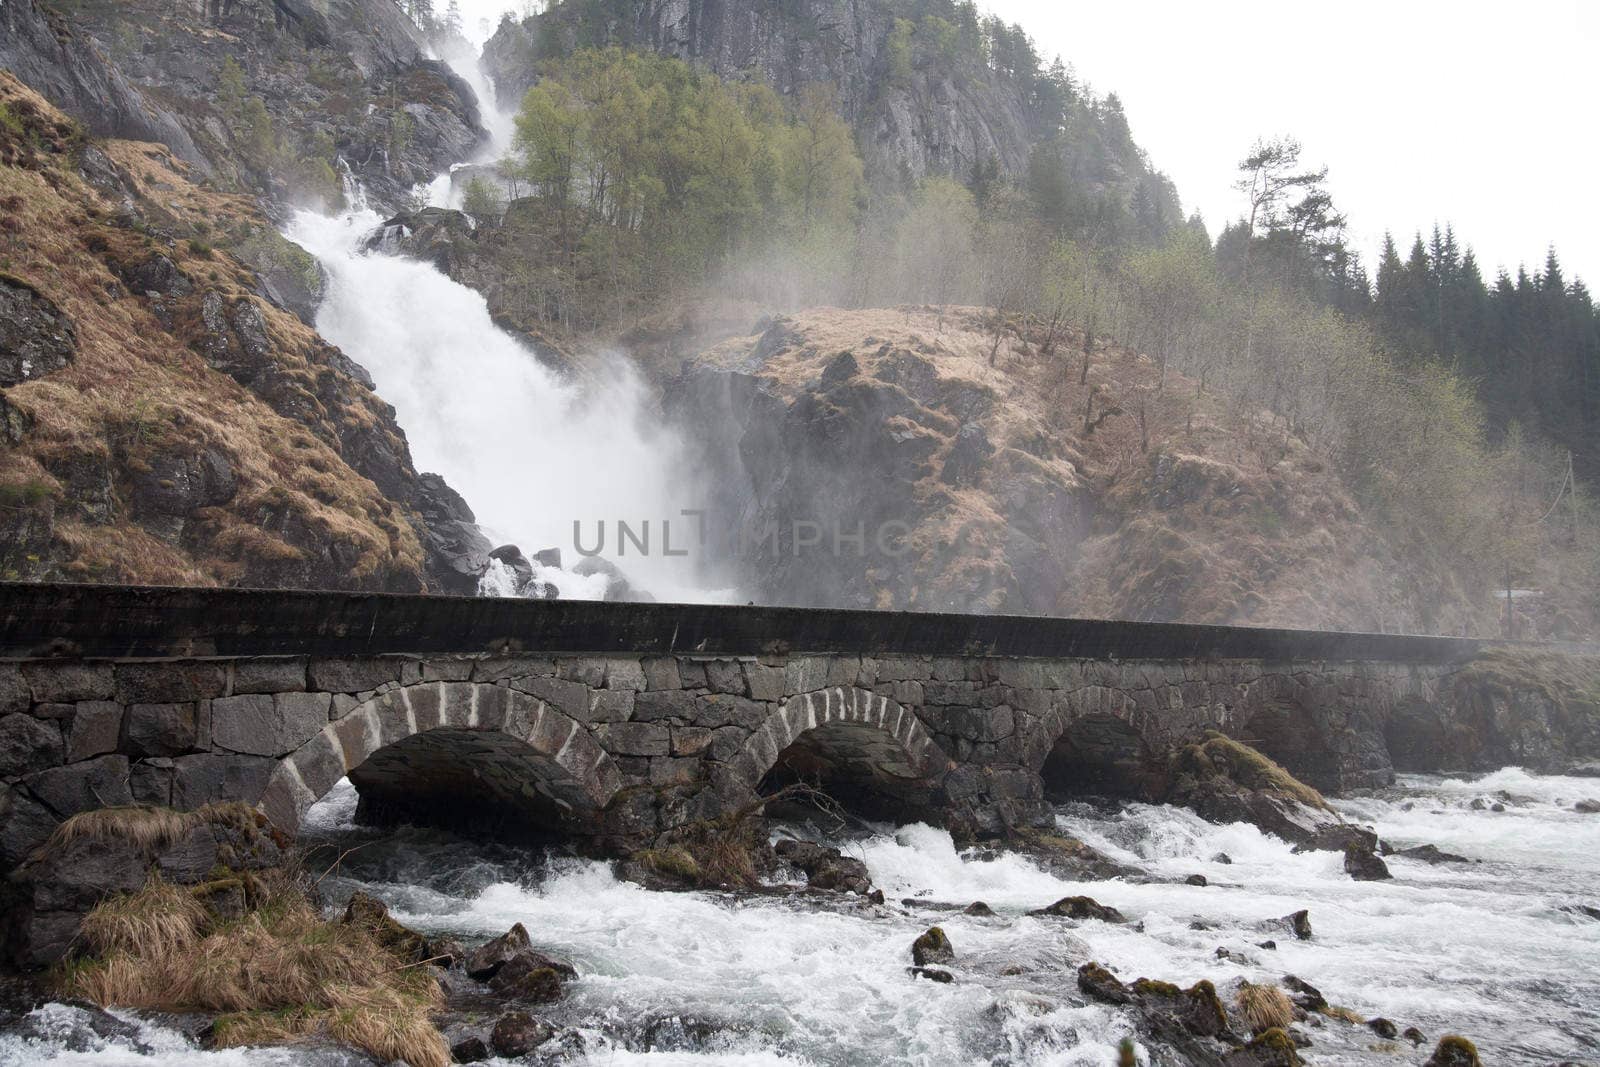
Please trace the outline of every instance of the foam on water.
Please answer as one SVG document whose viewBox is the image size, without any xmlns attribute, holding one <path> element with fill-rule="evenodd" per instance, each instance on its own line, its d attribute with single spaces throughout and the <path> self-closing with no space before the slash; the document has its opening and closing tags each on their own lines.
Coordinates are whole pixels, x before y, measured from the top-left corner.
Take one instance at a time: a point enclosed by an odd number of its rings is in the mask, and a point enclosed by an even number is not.
<svg viewBox="0 0 1600 1067">
<path fill-rule="evenodd" d="M 1326 1065 L 1420 1063 L 1444 1032 L 1466 1032 L 1494 1063 L 1531 1064 L 1596 1059 L 1600 1022 L 1600 923 L 1563 909 L 1574 903 L 1596 904 L 1591 869 L 1600 819 L 1569 818 L 1570 799 L 1591 794 L 1585 782 L 1513 771 L 1474 780 L 1413 777 L 1381 795 L 1340 802 L 1345 811 L 1372 819 L 1386 840 L 1457 838 L 1455 849 L 1482 862 L 1438 867 L 1390 856 L 1394 882 L 1352 882 L 1335 852 L 1302 853 L 1248 825 L 1211 826 L 1188 811 L 1135 803 L 1110 812 L 1075 804 L 1058 809 L 1059 828 L 1150 874 L 1150 881 L 1069 882 L 1012 853 L 960 852 L 946 832 L 922 824 L 884 829 L 837 843 L 864 860 L 890 903 L 878 909 L 852 899 L 657 892 L 617 879 L 607 864 L 567 859 L 539 863 L 515 850 L 415 832 L 357 883 L 387 899 L 400 920 L 426 930 L 485 939 L 521 921 L 541 949 L 572 959 L 582 976 L 546 1015 L 583 1034 L 587 1051 L 568 1062 L 665 1065 L 1025 1064 L 1110 1065 L 1133 1024 L 1121 1009 L 1077 1002 L 1074 972 L 1083 960 L 1098 959 L 1128 980 L 1141 975 L 1185 984 L 1205 977 L 1224 993 L 1239 978 L 1275 983 L 1291 972 L 1317 986 L 1335 1004 L 1422 1028 L 1430 1040 L 1417 1052 L 1376 1051 L 1369 1031 L 1330 1022 L 1311 1033 L 1310 1062 Z M 198 1053 L 173 1034 L 167 1053 L 98 1048 L 81 1054 L 0 1042 L 0 1062 L 274 1064 L 268 1052 Z M 945 928 L 958 954 L 951 986 L 908 977 L 909 943 L 934 922 Z M 1120 909 L 1134 921 L 1123 925 L 1029 916 L 1025 912 L 1078 892 Z M 354 791 L 341 786 L 308 815 L 311 835 L 349 826 Z M 1569 851 L 1513 840 L 1499 825 L 1508 818 L 1562 829 Z M 1316 936 L 1305 943 L 1262 922 L 1308 907 Z M 1531 800 L 1503 814 L 1471 807 L 1472 800 L 1502 790 Z M 978 918 L 950 908 L 982 899 L 999 914 Z M 1212 883 L 1199 888 L 1178 881 L 1197 872 Z M 1524 865 L 1533 853 L 1551 862 L 1538 868 Z"/>
</svg>

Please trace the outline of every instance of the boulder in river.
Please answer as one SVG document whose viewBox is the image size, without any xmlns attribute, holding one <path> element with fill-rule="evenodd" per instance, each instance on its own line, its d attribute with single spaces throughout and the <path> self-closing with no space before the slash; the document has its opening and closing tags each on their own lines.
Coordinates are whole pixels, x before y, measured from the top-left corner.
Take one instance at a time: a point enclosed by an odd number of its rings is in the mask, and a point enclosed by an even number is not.
<svg viewBox="0 0 1600 1067">
<path fill-rule="evenodd" d="M 1398 857 L 1417 860 L 1434 865 L 1446 863 L 1468 863 L 1473 862 L 1469 858 L 1441 850 L 1431 844 L 1425 844 L 1395 851 L 1389 854 Z"/>
<path fill-rule="evenodd" d="M 516 923 L 504 934 L 472 950 L 467 956 L 465 968 L 470 977 L 483 981 L 492 978 L 501 967 L 517 956 L 531 949 L 529 936 L 522 923 Z"/>
<path fill-rule="evenodd" d="M 1028 912 L 1032 916 L 1058 916 L 1081 920 L 1091 919 L 1114 923 L 1127 923 L 1127 917 L 1114 907 L 1100 904 L 1091 897 L 1078 895 L 1065 897 L 1044 908 Z"/>
<path fill-rule="evenodd" d="M 777 856 L 804 871 L 807 876 L 807 883 L 810 888 L 867 894 L 871 889 L 871 882 L 866 865 L 861 860 L 844 856 L 838 849 L 794 839 L 785 839 L 776 844 L 774 850 Z"/>
<path fill-rule="evenodd" d="M 1096 962 L 1091 961 L 1082 965 L 1077 972 L 1077 980 L 1079 989 L 1092 999 L 1114 1004 L 1127 1004 L 1131 998 L 1126 986 L 1108 970 Z"/>
<path fill-rule="evenodd" d="M 1310 940 L 1313 936 L 1308 910 L 1302 909 L 1284 917 L 1264 921 L 1258 924 L 1258 928 L 1267 931 L 1291 931 L 1298 940 Z"/>
<path fill-rule="evenodd" d="M 933 963 L 954 963 L 955 957 L 952 944 L 941 927 L 935 926 L 928 929 L 913 942 L 911 950 L 914 963 L 920 968 Z"/>
<path fill-rule="evenodd" d="M 1352 844 L 1346 847 L 1344 854 L 1344 869 L 1355 881 L 1371 881 L 1392 879 L 1392 875 L 1381 857 L 1371 850 Z"/>
<path fill-rule="evenodd" d="M 1480 1060 L 1474 1043 L 1463 1037 L 1455 1035 L 1447 1035 L 1440 1040 L 1434 1052 L 1423 1067 L 1480 1067 Z"/>
<path fill-rule="evenodd" d="M 552 1037 L 555 1031 L 549 1024 L 525 1012 L 517 1011 L 501 1016 L 495 1023 L 491 1033 L 490 1044 L 498 1056 L 513 1059 L 525 1056 Z"/>
<path fill-rule="evenodd" d="M 1399 1029 L 1393 1021 L 1383 1017 L 1374 1017 L 1367 1020 L 1366 1026 L 1379 1036 L 1387 1040 L 1394 1040 L 1399 1034 Z"/>
<path fill-rule="evenodd" d="M 908 972 L 914 977 L 924 978 L 942 984 L 952 984 L 955 977 L 948 971 L 939 968 L 925 967 L 919 967 L 908 968 Z"/>
<path fill-rule="evenodd" d="M 543 1003 L 555 1001 L 561 997 L 563 983 L 576 977 L 576 970 L 569 964 L 551 958 L 530 948 L 517 953 L 499 967 L 489 980 L 490 987 L 505 996 L 530 1003 Z"/>
<path fill-rule="evenodd" d="M 1274 1028 L 1266 1031 L 1243 1046 L 1228 1053 L 1222 1061 L 1225 1067 L 1297 1067 L 1300 1063 L 1295 1042 L 1285 1030 Z"/>
<path fill-rule="evenodd" d="M 1585 814 L 1593 814 L 1600 813 L 1600 800 L 1590 799 L 1585 799 L 1577 802 L 1574 806 L 1574 811 Z"/>
</svg>

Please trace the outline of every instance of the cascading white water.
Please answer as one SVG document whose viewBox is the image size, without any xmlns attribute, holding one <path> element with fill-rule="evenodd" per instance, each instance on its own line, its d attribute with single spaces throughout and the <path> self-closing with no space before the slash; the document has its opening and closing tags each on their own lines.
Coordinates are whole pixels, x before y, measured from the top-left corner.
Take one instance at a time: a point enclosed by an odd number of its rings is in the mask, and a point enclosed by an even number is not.
<svg viewBox="0 0 1600 1067">
<path fill-rule="evenodd" d="M 379 395 L 394 406 L 418 469 L 438 472 L 467 499 L 483 526 L 529 553 L 548 547 L 561 547 L 569 571 L 574 559 L 574 522 L 580 523 L 585 548 L 593 548 L 600 521 L 605 523 L 608 552 L 634 582 L 661 599 L 697 601 L 724 598 L 697 585 L 694 556 L 663 555 L 663 523 L 670 521 L 675 552 L 691 547 L 695 521 L 680 514 L 698 505 L 694 479 L 678 439 L 652 416 L 646 387 L 631 365 L 620 355 L 595 368 L 583 389 L 561 380 L 516 340 L 493 324 L 483 297 L 423 262 L 361 250 L 361 241 L 383 221 L 371 211 L 351 210 L 335 218 L 301 211 L 289 226 L 288 235 L 318 258 L 328 272 L 329 284 L 317 321 L 319 332 L 371 372 Z M 617 520 L 637 531 L 650 522 L 649 556 L 626 542 L 618 552 Z M 586 583 L 572 575 L 555 579 L 563 596 L 580 595 Z"/>
<path fill-rule="evenodd" d="M 1058 826 L 1147 874 L 1141 879 L 1075 883 L 1046 872 L 1022 855 L 958 851 L 945 831 L 915 824 L 837 843 L 863 860 L 889 903 L 875 908 L 854 898 L 655 892 L 618 880 L 605 863 L 536 858 L 420 830 L 364 842 L 322 887 L 334 898 L 359 886 L 386 899 L 402 922 L 480 940 L 522 922 L 539 948 L 573 960 L 581 977 L 540 1013 L 584 1042 L 557 1062 L 580 1064 L 722 1065 L 987 1064 L 1001 1067 L 1114 1064 L 1118 1041 L 1135 1033 L 1130 1014 L 1079 996 L 1074 971 L 1089 958 L 1113 967 L 1126 981 L 1140 975 L 1183 983 L 1209 978 L 1225 996 L 1238 978 L 1273 983 L 1292 973 L 1318 987 L 1334 1004 L 1424 1031 L 1423 1045 L 1385 1045 L 1367 1028 L 1315 1017 L 1299 1026 L 1314 1042 L 1302 1057 L 1319 1066 L 1421 1064 L 1443 1033 L 1464 1032 L 1478 1043 L 1487 1064 L 1592 1063 L 1600 1052 L 1600 923 L 1575 906 L 1592 906 L 1600 857 L 1600 818 L 1572 811 L 1574 800 L 1600 795 L 1600 782 L 1505 770 L 1476 780 L 1407 776 L 1393 791 L 1337 803 L 1397 847 L 1428 841 L 1477 862 L 1437 866 L 1391 856 L 1392 883 L 1352 882 L 1335 852 L 1301 853 L 1248 825 L 1210 825 L 1185 810 L 1133 803 L 1113 812 L 1075 803 L 1058 809 Z M 124 1040 L 89 1039 L 63 1005 L 42 1009 L 62 1036 L 50 1041 L 0 1036 L 0 1064 L 261 1065 L 293 1061 L 262 1049 L 199 1054 L 169 1032 L 143 1027 L 143 1053 Z M 945 928 L 956 950 L 953 985 L 908 977 L 910 941 L 934 922 Z M 310 811 L 304 833 L 343 853 L 356 797 L 346 782 Z M 1126 925 L 1030 916 L 1027 911 L 1080 892 L 1124 911 Z M 1316 936 L 1305 942 L 1260 924 L 1308 907 Z M 979 898 L 997 915 L 972 917 L 954 910 Z M 1195 872 L 1207 876 L 1207 887 L 1181 883 Z M 88 1049 L 68 1052 L 69 1032 Z"/>
</svg>

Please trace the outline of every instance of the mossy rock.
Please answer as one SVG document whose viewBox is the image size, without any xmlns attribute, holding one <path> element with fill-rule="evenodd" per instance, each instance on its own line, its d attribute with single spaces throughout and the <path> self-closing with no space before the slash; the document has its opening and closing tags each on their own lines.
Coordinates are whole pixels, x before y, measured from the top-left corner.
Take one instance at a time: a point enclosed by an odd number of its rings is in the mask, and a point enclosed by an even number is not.
<svg viewBox="0 0 1600 1067">
<path fill-rule="evenodd" d="M 1480 1059 L 1474 1043 L 1466 1038 L 1456 1035 L 1447 1035 L 1441 1039 L 1424 1067 L 1480 1067 Z"/>
<path fill-rule="evenodd" d="M 952 944 L 941 927 L 934 926 L 922 934 L 913 942 L 911 950 L 914 963 L 920 968 L 935 963 L 954 963 L 955 955 Z"/>
<path fill-rule="evenodd" d="M 1038 909 L 1028 914 L 1036 916 L 1056 916 L 1082 920 L 1093 919 L 1111 923 L 1126 923 L 1128 918 L 1116 908 L 1101 904 L 1090 897 L 1078 895 L 1063 898 L 1042 909 Z"/>
<path fill-rule="evenodd" d="M 1242 1047 L 1229 1054 L 1224 1061 L 1229 1067 L 1298 1067 L 1301 1062 L 1293 1039 L 1282 1028 L 1269 1028 Z"/>
</svg>

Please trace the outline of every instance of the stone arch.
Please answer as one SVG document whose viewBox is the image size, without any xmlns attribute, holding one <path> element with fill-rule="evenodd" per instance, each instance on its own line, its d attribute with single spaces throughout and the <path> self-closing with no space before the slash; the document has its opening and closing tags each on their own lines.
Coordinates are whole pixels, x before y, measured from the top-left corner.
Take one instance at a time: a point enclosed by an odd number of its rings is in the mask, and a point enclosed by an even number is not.
<svg viewBox="0 0 1600 1067">
<path fill-rule="evenodd" d="M 448 796 L 472 798 L 493 806 L 501 815 L 542 823 L 545 831 L 582 832 L 623 785 L 620 770 L 583 724 L 533 696 L 490 683 L 433 681 L 400 686 L 379 693 L 324 728 L 283 759 L 273 773 L 258 806 L 284 833 L 297 834 L 306 811 L 344 776 L 395 803 L 401 791 L 414 796 L 413 807 Z"/>
<path fill-rule="evenodd" d="M 795 779 L 819 780 L 824 790 L 842 803 L 865 814 L 901 815 L 926 812 L 933 804 L 939 781 L 953 764 L 913 712 L 887 696 L 852 687 L 835 687 L 792 696 L 755 730 L 731 765 L 736 777 L 754 793 L 772 776 L 789 772 Z"/>
<path fill-rule="evenodd" d="M 1153 717 L 1119 692 L 1102 690 L 1103 699 L 1055 706 L 1041 718 L 1024 746 L 1024 764 L 1039 775 L 1047 793 L 1103 795 L 1158 800 L 1165 790 L 1165 745 Z"/>
</svg>

